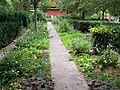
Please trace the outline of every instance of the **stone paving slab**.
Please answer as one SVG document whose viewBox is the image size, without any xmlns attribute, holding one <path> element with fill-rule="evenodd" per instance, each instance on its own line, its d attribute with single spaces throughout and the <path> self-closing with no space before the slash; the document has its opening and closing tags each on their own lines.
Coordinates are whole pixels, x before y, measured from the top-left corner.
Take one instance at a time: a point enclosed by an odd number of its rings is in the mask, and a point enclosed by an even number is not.
<svg viewBox="0 0 120 90">
<path fill-rule="evenodd" d="M 55 90 L 88 90 L 88 87 L 86 81 L 85 81 L 83 76 L 78 70 L 74 62 L 75 61 L 70 61 L 71 57 L 70 59 L 70 55 L 65 47 L 62 42 L 58 34 L 54 28 L 51 22 L 46 23 L 48 24 L 49 35 L 50 39 L 50 59 L 52 71 L 52 77 L 54 78 L 55 84 Z"/>
</svg>

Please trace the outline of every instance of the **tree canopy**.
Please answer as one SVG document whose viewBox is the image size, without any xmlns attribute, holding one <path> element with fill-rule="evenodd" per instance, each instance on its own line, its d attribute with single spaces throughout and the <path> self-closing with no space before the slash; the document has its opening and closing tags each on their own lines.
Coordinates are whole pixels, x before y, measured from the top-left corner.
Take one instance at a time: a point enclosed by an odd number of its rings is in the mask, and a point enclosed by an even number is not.
<svg viewBox="0 0 120 90">
<path fill-rule="evenodd" d="M 60 6 L 58 6 L 60 10 L 67 10 L 69 14 L 70 13 L 78 13 L 80 14 L 82 19 L 85 19 L 85 16 L 90 15 L 94 13 L 102 12 L 103 18 L 104 20 L 104 13 L 107 12 L 111 14 L 112 15 L 119 16 L 120 14 L 120 6 L 119 8 L 120 4 L 120 0 L 60 0 L 59 5 Z"/>
</svg>

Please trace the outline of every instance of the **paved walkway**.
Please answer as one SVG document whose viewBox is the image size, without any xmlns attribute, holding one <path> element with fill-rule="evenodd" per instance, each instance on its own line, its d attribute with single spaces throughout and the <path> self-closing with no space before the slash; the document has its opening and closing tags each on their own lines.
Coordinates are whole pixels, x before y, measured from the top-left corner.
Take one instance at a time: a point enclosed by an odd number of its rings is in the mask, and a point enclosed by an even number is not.
<svg viewBox="0 0 120 90">
<path fill-rule="evenodd" d="M 72 61 L 68 61 L 70 60 L 70 56 L 66 49 L 61 41 L 61 40 L 58 34 L 54 28 L 51 22 L 46 23 L 48 24 L 49 35 L 50 39 L 50 59 L 52 70 L 52 77 L 54 78 L 55 84 L 55 90 L 88 90 L 88 88 L 87 84 L 84 79 L 82 75 L 77 69 L 77 67 L 76 67 L 74 62 Z"/>
</svg>

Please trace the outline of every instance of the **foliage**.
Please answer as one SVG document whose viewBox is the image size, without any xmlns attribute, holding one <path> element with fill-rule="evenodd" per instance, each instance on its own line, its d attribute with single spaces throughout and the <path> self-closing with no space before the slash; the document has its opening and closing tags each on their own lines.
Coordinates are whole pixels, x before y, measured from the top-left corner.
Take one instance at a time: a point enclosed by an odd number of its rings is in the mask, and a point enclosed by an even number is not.
<svg viewBox="0 0 120 90">
<path fill-rule="evenodd" d="M 103 20 L 106 12 L 112 14 L 110 15 L 118 16 L 120 15 L 120 11 L 118 10 L 120 10 L 119 5 L 120 7 L 120 1 L 118 0 L 89 0 L 91 1 L 85 0 L 73 0 L 75 1 L 71 0 L 62 0 L 59 2 L 59 6 L 58 6 L 60 10 L 66 10 L 69 12 L 67 13 L 72 13 L 79 14 L 79 17 L 82 19 L 86 19 L 86 16 L 89 16 L 96 13 L 96 15 L 97 13 L 100 17 L 102 13 L 102 18 Z M 70 3 L 67 3 L 68 2 Z"/>
<path fill-rule="evenodd" d="M 89 74 L 89 73 L 93 71 L 96 65 L 96 61 L 95 58 L 92 57 L 88 54 L 82 54 L 77 58 L 75 60 L 76 64 L 77 64 L 79 69 L 83 72 L 85 72 Z"/>
<path fill-rule="evenodd" d="M 38 32 L 34 32 L 30 31 L 29 34 L 22 39 L 18 40 L 15 46 L 14 50 L 11 51 L 9 55 L 7 55 L 2 61 L 1 59 L 0 66 L 0 75 L 1 79 L 0 80 L 0 84 L 3 88 L 5 86 L 9 87 L 6 89 L 10 89 L 11 87 L 15 90 L 20 88 L 20 86 L 14 84 L 17 83 L 20 85 L 20 84 L 22 81 L 22 80 L 32 76 L 43 77 L 51 76 L 50 75 L 50 68 L 48 57 L 48 52 L 45 52 L 45 50 L 47 50 L 49 48 L 48 33 L 42 30 Z M 18 81 L 19 80 L 21 81 Z"/>
<path fill-rule="evenodd" d="M 60 20 L 59 18 L 55 18 L 53 19 L 49 18 L 48 21 L 50 21 L 54 24 L 59 24 Z"/>
<path fill-rule="evenodd" d="M 112 26 L 111 35 L 110 33 L 111 38 L 110 42 L 112 46 L 112 48 L 119 52 L 120 54 L 120 26 L 114 26 L 113 28 Z"/>
<path fill-rule="evenodd" d="M 62 39 L 67 48 L 71 50 L 70 52 L 72 52 L 76 54 L 85 53 L 89 53 L 89 49 L 90 51 L 92 49 L 92 45 L 91 40 L 92 40 L 89 36 L 89 34 L 83 35 L 85 34 L 83 34 L 78 31 L 73 30 L 71 26 L 70 26 L 68 22 L 65 21 L 67 20 L 60 20 L 58 24 L 58 27 L 56 28 L 58 31 L 58 32 L 62 33 L 61 36 Z"/>
<path fill-rule="evenodd" d="M 89 53 L 89 50 L 93 49 L 92 48 L 92 44 L 89 40 L 89 38 L 79 37 L 78 39 L 76 38 L 72 43 L 72 49 L 75 54 L 85 53 Z"/>
<path fill-rule="evenodd" d="M 28 48 L 32 47 L 36 47 L 38 49 L 44 49 L 42 50 L 47 49 L 48 49 L 49 45 L 48 47 L 48 41 L 49 43 L 48 39 L 48 35 L 46 34 L 47 32 L 43 24 L 41 23 L 37 24 L 40 25 L 37 27 L 41 30 L 38 31 L 41 31 L 35 34 L 33 33 L 35 32 L 31 32 L 27 34 L 29 35 L 23 39 L 19 40 L 16 44 L 17 47 L 25 48 L 28 47 Z M 33 26 L 31 26 L 31 29 L 33 29 Z M 43 33 L 42 34 L 42 35 L 39 34 Z"/>
<path fill-rule="evenodd" d="M 46 17 L 44 12 L 38 12 L 38 21 L 45 21 L 46 23 L 46 18 L 48 17 Z"/>
<path fill-rule="evenodd" d="M 64 19 L 60 21 L 59 24 L 59 31 L 62 32 L 66 32 L 70 30 L 71 30 L 70 25 L 67 20 Z"/>
<path fill-rule="evenodd" d="M 28 15 L 24 12 L 11 12 L 7 13 L 3 12 L 5 13 L 1 12 L 0 13 L 0 22 L 11 22 L 16 21 L 20 23 L 22 27 L 22 25 L 25 27 L 27 27 L 28 23 Z"/>
<path fill-rule="evenodd" d="M 94 52 L 90 53 L 86 53 L 86 51 L 89 51 L 89 48 L 92 52 L 92 35 L 88 34 L 84 34 L 78 31 L 72 29 L 72 30 L 65 32 L 60 32 L 58 29 L 60 21 L 59 22 L 56 26 L 57 31 L 58 31 L 61 38 L 64 44 L 69 51 L 71 55 L 71 57 L 75 62 L 79 70 L 82 72 L 91 79 L 95 80 L 102 80 L 104 83 L 109 82 L 106 84 L 113 86 L 114 88 L 114 86 L 119 88 L 120 85 L 119 80 L 120 82 L 120 77 L 119 72 L 120 74 L 120 69 L 118 61 L 118 56 L 112 52 L 108 50 L 106 51 L 105 49 L 104 51 L 102 50 L 100 54 L 96 55 L 95 56 Z M 114 29 L 109 28 L 111 27 L 106 26 L 97 26 L 93 29 L 92 27 L 91 31 L 96 32 L 94 33 L 99 32 L 101 34 L 107 33 L 111 34 L 112 29 L 113 30 L 117 31 L 115 32 L 116 34 L 114 35 L 117 35 L 119 24 L 118 26 L 113 23 L 112 24 L 111 28 L 112 27 L 115 26 Z M 75 46 L 73 46 L 73 42 L 78 48 L 77 49 L 78 51 L 80 46 L 81 53 L 75 53 L 73 50 L 74 47 L 75 49 Z M 106 24 L 110 26 L 110 23 L 103 22 Z M 120 35 L 119 32 L 118 34 Z M 87 49 L 86 47 L 87 45 Z"/>
<path fill-rule="evenodd" d="M 108 27 L 104 26 L 96 26 L 98 27 L 91 28 L 90 31 L 93 32 L 93 36 L 94 42 L 93 40 L 93 45 L 96 50 L 105 50 L 106 49 L 108 44 L 110 41 L 109 31 L 110 31 Z"/>
<path fill-rule="evenodd" d="M 93 45 L 95 48 L 96 49 L 101 50 L 99 51 L 104 50 L 109 46 L 113 48 L 113 49 L 119 52 L 120 50 L 119 49 L 120 45 L 119 47 L 120 43 L 120 39 L 119 41 L 120 33 L 120 27 L 118 26 L 111 26 L 107 27 L 109 26 L 105 26 L 101 25 L 103 26 L 97 26 L 93 28 L 90 29 L 90 30 L 93 35 L 93 40 L 94 38 Z"/>
<path fill-rule="evenodd" d="M 79 31 L 85 32 L 89 32 L 88 28 L 89 29 L 92 27 L 96 27 L 94 26 L 101 24 L 97 22 L 86 21 L 72 20 L 70 20 L 70 23 L 73 25 L 74 29 L 81 30 Z"/>
<path fill-rule="evenodd" d="M 37 20 L 40 21 L 45 21 L 46 23 L 46 18 L 48 17 L 46 17 L 44 12 L 43 11 L 39 11 L 37 14 Z M 34 21 L 34 15 L 33 12 L 30 16 L 31 21 Z"/>
<path fill-rule="evenodd" d="M 87 15 L 89 15 L 93 12 L 93 8 L 95 8 L 91 5 L 92 3 L 92 1 L 84 0 L 79 0 L 81 1 L 76 0 L 72 1 L 74 0 L 60 0 L 63 2 L 60 2 L 59 7 L 61 10 L 65 10 L 64 9 L 68 11 L 68 13 L 75 13 L 80 14 L 81 19 L 85 19 L 86 14 Z M 70 3 L 65 3 L 68 2 Z"/>
<path fill-rule="evenodd" d="M 119 8 L 120 4 L 120 1 L 118 0 L 109 0 L 111 1 L 109 5 L 110 7 L 108 9 L 110 14 L 115 16 L 119 16 L 120 14 L 120 6 Z"/>
<path fill-rule="evenodd" d="M 101 69 L 105 68 L 109 66 L 111 66 L 116 67 L 117 65 L 118 60 L 118 56 L 112 52 L 111 52 L 108 50 L 104 51 L 103 51 L 99 58 L 97 60 L 98 67 Z"/>
<path fill-rule="evenodd" d="M 18 35 L 23 28 L 23 27 L 27 27 L 28 25 L 28 19 L 27 14 L 23 13 L 23 12 L 5 13 L 1 12 L 0 15 L 0 21 L 1 19 L 0 24 L 0 49 L 6 46 L 14 40 Z"/>
<path fill-rule="evenodd" d="M 65 18 L 70 19 L 75 19 L 80 20 L 81 18 L 79 14 L 67 14 L 65 17 Z"/>
</svg>

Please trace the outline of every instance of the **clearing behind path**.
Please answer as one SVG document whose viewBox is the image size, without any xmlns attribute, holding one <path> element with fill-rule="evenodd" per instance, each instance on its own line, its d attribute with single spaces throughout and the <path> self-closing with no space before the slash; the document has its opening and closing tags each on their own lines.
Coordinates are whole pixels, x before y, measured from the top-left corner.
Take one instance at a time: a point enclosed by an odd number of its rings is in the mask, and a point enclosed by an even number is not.
<svg viewBox="0 0 120 90">
<path fill-rule="evenodd" d="M 50 39 L 50 59 L 52 71 L 52 77 L 54 78 L 55 84 L 55 90 L 88 90 L 88 87 L 86 81 L 85 82 L 84 78 L 82 74 L 81 75 L 77 68 L 74 62 L 75 61 L 70 61 L 70 55 L 63 44 L 58 34 L 54 28 L 51 22 L 46 23 L 48 24 L 49 35 Z"/>
</svg>

